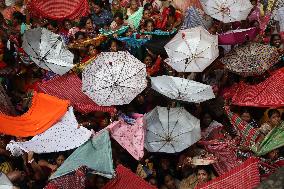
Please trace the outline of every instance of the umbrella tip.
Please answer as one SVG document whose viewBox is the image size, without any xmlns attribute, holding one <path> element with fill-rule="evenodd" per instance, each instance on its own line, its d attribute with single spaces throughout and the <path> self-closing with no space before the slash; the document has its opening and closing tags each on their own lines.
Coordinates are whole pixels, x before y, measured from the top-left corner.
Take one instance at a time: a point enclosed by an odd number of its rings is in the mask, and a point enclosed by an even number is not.
<svg viewBox="0 0 284 189">
<path fill-rule="evenodd" d="M 182 36 L 183 40 L 185 37 L 185 33 L 183 31 Z"/>
</svg>

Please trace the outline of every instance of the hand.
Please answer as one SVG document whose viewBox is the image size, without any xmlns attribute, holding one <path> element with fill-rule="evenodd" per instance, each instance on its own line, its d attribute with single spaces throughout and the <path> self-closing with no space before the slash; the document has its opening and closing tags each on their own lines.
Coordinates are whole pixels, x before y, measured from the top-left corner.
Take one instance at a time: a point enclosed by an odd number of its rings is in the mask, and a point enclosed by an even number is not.
<svg viewBox="0 0 284 189">
<path fill-rule="evenodd" d="M 33 158 L 34 152 L 30 151 L 29 153 L 28 151 L 28 162 L 32 160 Z"/>
</svg>

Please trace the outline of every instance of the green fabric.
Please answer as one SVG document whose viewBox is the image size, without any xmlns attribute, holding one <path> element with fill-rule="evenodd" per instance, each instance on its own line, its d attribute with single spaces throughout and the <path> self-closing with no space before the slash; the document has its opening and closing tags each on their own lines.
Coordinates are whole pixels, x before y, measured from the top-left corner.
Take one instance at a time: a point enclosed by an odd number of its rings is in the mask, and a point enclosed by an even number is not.
<svg viewBox="0 0 284 189">
<path fill-rule="evenodd" d="M 143 13 L 143 7 L 140 7 L 134 14 L 130 15 L 127 21 L 130 25 L 134 27 L 134 29 L 137 29 L 139 27 L 140 23 L 141 19 L 142 21 Z"/>
<path fill-rule="evenodd" d="M 104 35 L 108 37 L 112 35 L 117 34 L 119 36 L 123 34 L 128 30 L 129 26 L 123 26 L 119 29 L 114 31 L 110 30 L 106 30 L 102 28 L 99 30 L 100 34 Z"/>
<path fill-rule="evenodd" d="M 284 146 L 284 122 L 282 122 L 279 126 L 274 128 L 274 129 L 270 131 L 270 133 L 266 135 L 264 139 L 261 143 L 257 149 L 256 149 L 255 145 L 253 148 L 252 146 L 252 149 L 257 156 L 261 156 L 266 154 L 273 150 L 281 147 Z"/>
<path fill-rule="evenodd" d="M 86 166 L 97 174 L 108 178 L 112 178 L 114 174 L 111 145 L 110 140 L 109 133 L 106 129 L 103 132 L 97 135 L 81 146 L 74 151 L 64 162 L 50 178 L 50 180 L 67 174 L 72 172 L 76 170 L 82 166 Z"/>
</svg>

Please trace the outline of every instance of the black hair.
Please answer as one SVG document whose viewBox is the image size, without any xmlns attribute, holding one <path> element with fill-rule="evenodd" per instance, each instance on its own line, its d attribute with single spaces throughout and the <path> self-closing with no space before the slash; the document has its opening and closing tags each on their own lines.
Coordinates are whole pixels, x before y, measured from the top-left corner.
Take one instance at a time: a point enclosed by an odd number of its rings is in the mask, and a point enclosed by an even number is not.
<svg viewBox="0 0 284 189">
<path fill-rule="evenodd" d="M 57 21 L 53 20 L 49 20 L 47 25 L 51 25 L 52 27 L 57 28 L 58 26 L 58 25 Z"/>
<path fill-rule="evenodd" d="M 146 3 L 144 6 L 144 10 L 149 10 L 149 6 L 150 7 L 153 5 L 150 3 Z"/>
<path fill-rule="evenodd" d="M 88 20 L 91 19 L 92 21 L 91 17 L 87 16 L 86 17 L 82 17 L 80 20 L 79 25 L 80 28 L 84 28 L 85 27 Z"/>
<path fill-rule="evenodd" d="M 169 8 L 169 16 L 174 16 L 176 11 L 176 9 L 171 5 L 167 8 Z"/>
<path fill-rule="evenodd" d="M 105 7 L 104 6 L 103 2 L 100 0 L 94 0 L 90 2 L 93 3 L 95 5 L 99 6 L 101 8 Z"/>
<path fill-rule="evenodd" d="M 240 115 L 241 115 L 245 113 L 249 113 L 250 115 L 250 111 L 246 108 L 244 108 L 240 111 Z"/>
<path fill-rule="evenodd" d="M 268 112 L 268 117 L 271 118 L 273 114 L 277 114 L 281 115 L 281 113 L 276 109 L 270 109 Z"/>
<path fill-rule="evenodd" d="M 119 19 L 123 20 L 123 13 L 119 12 L 116 12 L 113 17 L 114 19 L 118 17 Z"/>
<path fill-rule="evenodd" d="M 18 12 L 14 12 L 13 14 L 13 18 L 17 20 L 18 21 L 20 22 L 18 23 L 24 23 L 26 21 L 26 17 L 20 12 L 16 11 Z"/>
</svg>

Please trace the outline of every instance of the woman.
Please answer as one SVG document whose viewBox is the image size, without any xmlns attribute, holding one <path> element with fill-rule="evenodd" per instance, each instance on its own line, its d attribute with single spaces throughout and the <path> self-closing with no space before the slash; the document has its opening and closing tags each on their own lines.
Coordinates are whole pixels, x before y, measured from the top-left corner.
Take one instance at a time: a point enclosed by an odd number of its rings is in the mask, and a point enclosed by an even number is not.
<svg viewBox="0 0 284 189">
<path fill-rule="evenodd" d="M 191 175 L 188 177 L 182 180 L 180 185 L 179 189 L 193 189 L 197 187 L 197 186 L 205 183 L 215 178 L 215 176 L 212 172 L 210 168 L 207 166 L 198 166 L 196 169 L 195 174 Z"/>
<path fill-rule="evenodd" d="M 80 31 L 85 33 L 85 36 L 88 38 L 95 38 L 96 36 L 95 28 L 92 21 L 91 17 L 82 17 L 79 24 L 80 28 Z"/>
<path fill-rule="evenodd" d="M 264 136 L 263 137 L 267 135 L 273 128 L 278 126 L 281 122 L 281 113 L 276 109 L 270 109 L 268 112 L 268 116 L 269 120 L 266 123 L 262 124 L 260 128 L 259 129 L 260 133 Z"/>
<path fill-rule="evenodd" d="M 174 29 L 179 27 L 182 23 L 182 16 L 181 12 L 177 11 L 171 4 L 169 7 L 165 8 L 164 9 L 162 13 L 162 19 L 159 20 L 156 25 L 158 26 L 156 27 L 162 30 L 166 30 L 171 31 Z"/>
<path fill-rule="evenodd" d="M 166 174 L 164 177 L 164 183 L 163 181 L 164 186 L 168 189 L 178 189 L 179 187 L 179 181 L 176 179 L 170 174 Z"/>
<path fill-rule="evenodd" d="M 159 55 L 154 64 L 153 63 L 153 59 L 151 55 L 147 54 L 144 59 L 144 64 L 146 65 L 146 69 L 148 76 L 152 76 L 157 74 L 160 70 L 161 65 L 162 61 L 161 57 Z"/>
<path fill-rule="evenodd" d="M 138 11 L 138 7 L 139 9 L 138 4 L 136 0 L 131 0 L 130 2 L 130 6 L 127 10 L 126 14 L 128 17 L 132 15 L 137 11 Z"/>
</svg>

